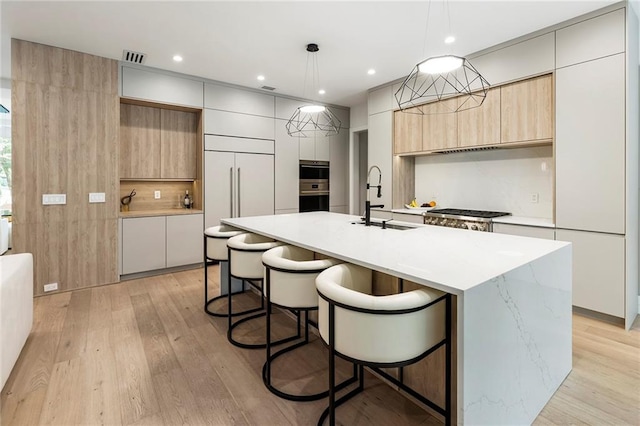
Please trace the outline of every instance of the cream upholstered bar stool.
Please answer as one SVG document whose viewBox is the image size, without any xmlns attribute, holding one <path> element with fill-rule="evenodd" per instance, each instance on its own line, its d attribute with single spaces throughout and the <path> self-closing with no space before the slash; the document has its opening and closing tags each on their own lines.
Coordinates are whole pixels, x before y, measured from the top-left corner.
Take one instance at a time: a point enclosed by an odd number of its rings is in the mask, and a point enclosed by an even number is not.
<svg viewBox="0 0 640 426">
<path fill-rule="evenodd" d="M 204 310 L 207 314 L 218 317 L 226 317 L 229 313 L 213 312 L 210 307 L 215 301 L 228 298 L 227 293 L 233 291 L 231 285 L 226 288 L 222 286 L 227 286 L 228 282 L 222 283 L 223 279 L 227 274 L 222 271 L 228 271 L 228 255 L 227 240 L 232 237 L 246 232 L 230 226 L 222 224 L 222 225 L 207 228 L 204 232 Z M 220 264 L 220 292 L 221 294 L 210 299 L 208 292 L 208 268 L 217 262 Z M 241 315 L 249 312 L 247 311 L 232 313 L 232 315 Z M 241 293 L 243 289 L 238 290 L 234 294 Z"/>
<path fill-rule="evenodd" d="M 341 262 L 335 259 L 315 259 L 315 252 L 291 245 L 282 245 L 269 250 L 262 255 L 262 261 L 265 268 L 265 296 L 267 305 L 266 322 L 266 360 L 262 370 L 264 384 L 273 393 L 282 398 L 295 401 L 310 401 L 323 398 L 329 395 L 328 390 L 319 393 L 302 395 L 291 394 L 278 389 L 272 384 L 272 377 L 271 364 L 279 357 L 309 343 L 309 325 L 317 327 L 317 324 L 309 319 L 309 311 L 318 311 L 318 295 L 315 282 L 316 277 L 324 270 Z M 297 338 L 302 338 L 302 340 L 280 350 L 275 353 L 271 354 L 271 316 L 273 305 L 296 313 L 297 319 Z M 300 335 L 301 323 L 301 313 L 304 313 L 304 336 Z M 356 379 L 342 384 L 342 388 Z"/>
<path fill-rule="evenodd" d="M 329 417 L 331 426 L 335 424 L 335 411 L 337 407 L 364 389 L 363 366 L 369 368 L 443 416 L 447 425 L 451 424 L 451 295 L 426 287 L 417 290 L 385 296 L 372 296 L 372 270 L 351 264 L 340 264 L 327 269 L 317 276 L 316 283 L 319 298 L 319 329 L 322 338 L 329 348 L 329 405 L 318 421 L 319 426 Z M 379 368 L 404 367 L 420 360 L 444 345 L 446 350 L 445 371 L 445 408 L 439 406 L 403 383 L 401 371 L 397 379 Z M 336 355 L 359 366 L 359 386 L 336 401 L 335 370 L 335 359 Z"/>
<path fill-rule="evenodd" d="M 243 233 L 227 239 L 227 244 L 229 268 L 228 280 L 230 289 L 234 278 L 241 280 L 243 284 L 247 283 L 256 289 L 260 295 L 260 306 L 246 311 L 246 313 L 258 312 L 234 322 L 232 312 L 232 292 L 228 292 L 228 324 L 227 337 L 230 343 L 236 346 L 248 349 L 258 349 L 267 347 L 265 343 L 244 343 L 237 340 L 233 337 L 233 331 L 238 325 L 257 318 L 265 316 L 263 287 L 264 277 L 264 267 L 262 263 L 262 254 L 268 250 L 284 244 L 264 236 L 252 233 Z M 289 341 L 295 337 L 276 342 L 274 344 L 284 343 L 284 341 Z"/>
</svg>

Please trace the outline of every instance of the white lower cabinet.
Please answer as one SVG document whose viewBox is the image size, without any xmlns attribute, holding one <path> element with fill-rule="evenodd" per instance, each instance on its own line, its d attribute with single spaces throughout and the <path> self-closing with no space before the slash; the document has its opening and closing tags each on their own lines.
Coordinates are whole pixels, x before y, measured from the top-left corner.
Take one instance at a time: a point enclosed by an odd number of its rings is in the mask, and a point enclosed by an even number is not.
<svg viewBox="0 0 640 426">
<path fill-rule="evenodd" d="M 520 236 L 537 238 L 551 240 L 555 240 L 555 230 L 551 228 L 529 226 L 515 225 L 509 224 L 493 223 L 493 232 L 497 233 Z"/>
<path fill-rule="evenodd" d="M 122 234 L 122 269 L 123 275 L 166 268 L 166 220 L 164 215 L 158 217 L 130 218 L 123 219 Z"/>
<path fill-rule="evenodd" d="M 134 218 L 122 218 L 122 267 L 121 274 L 125 275 L 198 263 L 202 262 L 203 254 L 203 217 L 202 213 L 181 215 Z"/>
<path fill-rule="evenodd" d="M 623 235 L 556 229 L 556 240 L 572 242 L 573 264 L 573 305 L 624 319 L 625 313 L 625 240 Z"/>
<path fill-rule="evenodd" d="M 203 261 L 203 214 L 166 216 L 166 267 L 173 267 L 198 263 Z"/>
</svg>

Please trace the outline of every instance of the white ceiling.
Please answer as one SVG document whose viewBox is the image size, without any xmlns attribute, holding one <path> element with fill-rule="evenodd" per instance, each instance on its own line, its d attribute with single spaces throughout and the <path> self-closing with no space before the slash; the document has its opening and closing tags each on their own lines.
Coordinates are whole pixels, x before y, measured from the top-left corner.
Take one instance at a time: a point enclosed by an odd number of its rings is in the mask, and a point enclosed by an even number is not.
<svg viewBox="0 0 640 426">
<path fill-rule="evenodd" d="M 449 28 L 445 2 L 433 0 L 427 24 L 427 1 L 198 1 L 194 2 L 140 1 L 119 2 L 111 1 L 1 1 L 1 77 L 10 77 L 10 37 L 76 50 L 114 59 L 121 59 L 123 48 L 148 54 L 146 65 L 154 67 L 255 88 L 265 85 L 276 87 L 276 93 L 321 100 L 330 103 L 351 106 L 363 101 L 365 90 L 406 75 L 417 62 L 429 56 L 444 53 L 466 55 L 605 6 L 615 1 L 449 1 L 450 27 L 458 41 L 448 47 L 442 42 Z M 318 55 L 320 84 L 327 94 L 321 96 L 303 88 L 307 56 L 306 43 L 317 42 L 320 48 Z M 181 64 L 171 60 L 174 53 L 185 57 Z M 377 69 L 375 76 L 366 75 L 369 68 Z M 256 80 L 258 73 L 266 76 L 264 83 Z M 427 28 L 427 49 L 424 42 Z"/>
</svg>

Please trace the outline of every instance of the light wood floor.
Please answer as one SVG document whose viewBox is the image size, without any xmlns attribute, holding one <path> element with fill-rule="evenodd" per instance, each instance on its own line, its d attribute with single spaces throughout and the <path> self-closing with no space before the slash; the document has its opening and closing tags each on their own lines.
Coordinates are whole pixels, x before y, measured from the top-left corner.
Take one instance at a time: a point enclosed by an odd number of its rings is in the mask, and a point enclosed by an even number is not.
<svg viewBox="0 0 640 426">
<path fill-rule="evenodd" d="M 0 409 L 2 426 L 47 424 L 56 425 L 87 424 L 166 425 L 189 424 L 228 425 L 314 425 L 327 402 L 296 403 L 280 399 L 266 390 L 260 377 L 265 351 L 238 349 L 226 341 L 226 319 L 209 317 L 202 310 L 202 269 L 198 269 L 107 286 L 35 298 L 34 328 L 2 393 Z M 536 424 L 591 424 L 640 425 L 640 326 L 627 333 L 617 326 L 574 315 L 573 371 L 537 419 Z M 366 375 L 366 391 L 338 410 L 339 423 L 347 425 L 428 425 L 441 423 L 372 376 Z M 274 366 L 274 383 L 289 391 L 318 392 L 326 384 L 326 351 L 314 336 L 310 345 L 289 355 Z M 238 339 L 248 341 L 261 335 L 263 330 L 257 321 L 238 328 Z M 275 328 L 282 335 L 292 331 L 292 321 L 280 314 L 275 316 Z M 217 267 L 211 267 L 209 276 L 213 294 L 217 294 Z M 342 363 L 342 371 L 348 374 L 348 366 Z"/>
</svg>

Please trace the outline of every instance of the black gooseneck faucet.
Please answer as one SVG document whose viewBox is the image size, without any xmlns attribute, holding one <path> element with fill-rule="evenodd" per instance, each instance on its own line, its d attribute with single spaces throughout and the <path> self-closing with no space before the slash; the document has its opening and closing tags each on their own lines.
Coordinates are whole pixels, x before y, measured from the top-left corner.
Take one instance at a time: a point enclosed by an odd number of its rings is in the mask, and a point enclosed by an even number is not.
<svg viewBox="0 0 640 426">
<path fill-rule="evenodd" d="M 384 208 L 384 204 L 378 205 L 371 205 L 370 200 L 370 188 L 373 187 L 377 188 L 377 198 L 381 198 L 382 194 L 381 189 L 381 171 L 379 167 L 373 164 L 368 171 L 366 189 L 367 194 L 365 206 L 365 226 L 370 226 L 371 222 L 371 208 Z M 379 180 L 378 185 L 370 185 L 370 177 L 371 173 L 374 168 L 378 170 L 379 176 Z"/>
</svg>

